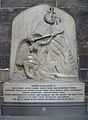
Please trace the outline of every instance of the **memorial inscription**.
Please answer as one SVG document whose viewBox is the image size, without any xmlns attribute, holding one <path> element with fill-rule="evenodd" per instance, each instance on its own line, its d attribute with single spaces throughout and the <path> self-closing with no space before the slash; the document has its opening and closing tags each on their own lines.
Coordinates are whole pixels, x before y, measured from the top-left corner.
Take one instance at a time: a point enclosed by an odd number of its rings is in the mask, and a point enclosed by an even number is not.
<svg viewBox="0 0 88 120">
<path fill-rule="evenodd" d="M 21 83 L 15 84 L 17 83 L 11 84 L 11 85 L 6 83 L 6 85 L 4 85 L 4 102 L 25 102 L 23 103 L 32 102 L 84 102 L 84 85 L 83 83 L 79 84 L 79 83 L 74 84 L 72 83 L 68 84 L 64 83 L 66 84 L 61 83 L 57 84 L 59 83 L 55 83 L 49 84 L 51 83 L 43 84 L 44 83 L 38 84 L 39 83 L 33 84 L 27 84 L 29 85 Z"/>
</svg>

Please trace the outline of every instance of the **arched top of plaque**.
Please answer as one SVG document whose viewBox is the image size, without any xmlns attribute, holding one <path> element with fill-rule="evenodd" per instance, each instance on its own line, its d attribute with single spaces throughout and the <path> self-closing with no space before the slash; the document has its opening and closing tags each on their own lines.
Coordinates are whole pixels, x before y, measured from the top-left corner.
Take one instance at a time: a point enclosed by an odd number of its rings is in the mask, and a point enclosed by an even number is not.
<svg viewBox="0 0 88 120">
<path fill-rule="evenodd" d="M 16 58 L 18 52 L 19 46 L 20 46 L 22 41 L 29 37 L 30 40 L 30 36 L 33 35 L 33 37 L 37 36 L 40 38 L 35 40 L 37 41 L 41 38 L 43 38 L 51 35 L 51 36 L 51 40 L 56 35 L 59 34 L 63 34 L 64 32 L 64 37 L 66 44 L 68 48 L 68 51 L 70 51 L 75 62 L 75 65 L 77 65 L 77 58 L 76 41 L 75 24 L 74 19 L 67 13 L 62 10 L 59 9 L 55 7 L 54 10 L 56 16 L 55 17 L 53 16 L 52 20 L 48 18 L 50 7 L 50 6 L 43 4 L 45 5 L 41 5 L 30 8 L 26 10 L 25 10 L 16 16 L 13 22 L 12 27 L 12 34 L 11 51 L 10 69 L 10 77 L 11 77 L 13 73 L 17 71 Z M 54 19 L 57 19 L 59 20 L 59 24 L 56 26 L 55 24 L 55 27 L 54 24 Z M 52 62 L 53 64 L 53 60 L 51 61 L 52 57 L 51 59 L 49 55 L 48 63 L 49 61 Z M 51 27 L 54 29 L 49 29 L 48 30 L 49 26 L 53 26 L 55 28 Z M 31 61 L 35 63 L 35 61 L 33 58 L 34 61 Z M 43 44 L 43 43 L 44 42 L 40 43 Z M 30 46 L 29 48 L 31 49 Z M 57 69 L 59 68 L 58 66 Z M 56 30 L 56 34 L 55 32 Z M 52 35 L 50 34 L 54 34 Z M 39 57 L 38 55 L 37 57 Z M 63 43 L 64 45 L 64 42 Z M 49 50 L 49 47 L 48 48 Z M 59 52 L 59 49 L 58 50 Z"/>
</svg>

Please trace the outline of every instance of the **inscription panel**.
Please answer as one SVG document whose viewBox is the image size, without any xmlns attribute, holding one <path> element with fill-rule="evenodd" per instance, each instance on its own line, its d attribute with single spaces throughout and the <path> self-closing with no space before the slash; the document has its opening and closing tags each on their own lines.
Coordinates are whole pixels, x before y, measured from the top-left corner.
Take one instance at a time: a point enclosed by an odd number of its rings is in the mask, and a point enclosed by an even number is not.
<svg viewBox="0 0 88 120">
<path fill-rule="evenodd" d="M 30 102 L 36 102 L 34 103 L 39 102 L 84 102 L 84 83 L 46 83 L 48 84 L 42 83 L 35 84 L 31 83 L 27 84 L 21 83 L 5 83 L 4 86 L 4 102 L 25 102 L 23 103 Z"/>
</svg>

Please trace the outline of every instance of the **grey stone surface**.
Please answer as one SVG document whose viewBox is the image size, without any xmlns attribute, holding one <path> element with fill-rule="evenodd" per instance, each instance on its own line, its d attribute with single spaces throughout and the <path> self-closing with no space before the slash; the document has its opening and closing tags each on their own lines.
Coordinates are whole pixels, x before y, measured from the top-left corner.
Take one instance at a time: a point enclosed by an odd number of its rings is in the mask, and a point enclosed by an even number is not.
<svg viewBox="0 0 88 120">
<path fill-rule="evenodd" d="M 2 7 L 18 7 L 31 6 L 35 5 L 42 4 L 46 1 L 44 0 L 2 0 Z"/>
<path fill-rule="evenodd" d="M 67 7 L 78 6 L 76 7 L 81 6 L 88 6 L 88 0 L 57 0 L 57 5 L 63 7 Z"/>
<path fill-rule="evenodd" d="M 0 42 L 0 54 L 2 54 L 2 53 L 7 55 L 8 54 L 10 53 L 10 42 L 5 42 L 5 44 L 2 43 L 4 42 Z"/>
<path fill-rule="evenodd" d="M 10 42 L 11 38 L 11 28 L 9 24 L 1 24 L 0 27 L 0 42 L 3 42 L 1 43 L 6 42 L 8 42 L 6 43 Z"/>
<path fill-rule="evenodd" d="M 49 4 L 49 5 L 53 4 L 54 6 L 58 5 L 56 6 L 65 7 L 78 6 L 83 6 L 81 5 L 86 6 L 88 5 L 88 1 L 86 0 L 2 0 L 2 7 L 18 7 L 31 6 L 42 4 Z"/>
<path fill-rule="evenodd" d="M 88 0 L 81 0 L 83 5 L 86 5 L 84 6 L 88 5 Z"/>
<path fill-rule="evenodd" d="M 83 55 L 83 57 L 81 54 L 80 59 L 80 68 L 84 68 L 83 67 L 87 69 L 88 67 L 88 56 L 87 55 Z M 85 61 L 85 62 L 84 63 L 84 61 Z M 87 72 L 87 71 L 86 70 L 86 72 Z"/>
<path fill-rule="evenodd" d="M 1 69 L 0 72 L 0 81 L 5 82 L 8 80 L 9 80 L 10 77 L 9 74 L 10 76 L 9 69 Z"/>
<path fill-rule="evenodd" d="M 74 117 L 76 116 L 81 117 L 87 115 L 87 107 L 85 103 L 38 103 L 40 104 L 36 103 L 38 104 L 34 103 L 36 104 L 30 103 L 32 104 L 24 103 L 25 104 L 21 103 L 4 103 L 3 105 L 2 103 L 1 114 L 2 115 L 7 116 L 5 115 L 12 116 L 29 116 L 27 115 L 32 116 L 50 116 L 54 117 L 52 116 L 57 117 L 69 117 L 73 116 Z"/>
<path fill-rule="evenodd" d="M 80 0 L 57 0 L 57 6 L 64 7 L 68 7 L 77 6 L 81 6 L 82 5 L 82 1 Z"/>
<path fill-rule="evenodd" d="M 0 113 L 1 113 L 1 107 L 3 102 L 3 98 L 4 97 L 0 96 Z M 1 115 L 1 114 L 0 114 L 0 115 Z"/>
<path fill-rule="evenodd" d="M 35 117 L 31 116 L 33 117 L 27 116 L 17 116 L 19 117 L 15 116 L 0 116 L 0 120 L 88 120 L 88 117 L 87 116 L 81 117 L 66 117 L 68 118 L 64 117 L 42 117 L 44 116 L 40 117 L 34 116 Z"/>
<path fill-rule="evenodd" d="M 25 9 L 27 8 L 12 8 L 8 7 L 10 8 L 4 8 L 0 9 L 0 25 L 6 24 L 4 25 L 8 24 L 12 25 L 11 24 L 15 16 L 19 13 Z M 10 26 L 10 27 L 11 27 L 12 26 Z"/>
<path fill-rule="evenodd" d="M 1 109 L 1 105 L 3 100 L 3 83 L 7 81 L 8 81 L 10 76 L 9 75 L 9 69 L 7 69 L 1 70 L 0 68 L 0 107 Z"/>
<path fill-rule="evenodd" d="M 0 1 L 0 8 L 1 6 L 1 0 Z"/>
<path fill-rule="evenodd" d="M 3 90 L 3 84 L 0 83 L 0 100 L 1 100 L 1 98 L 4 95 L 2 94 L 3 92 L 2 91 Z M 1 102 L 1 101 L 0 101 Z"/>
<path fill-rule="evenodd" d="M 9 68 L 10 66 L 9 67 L 10 63 L 10 55 L 5 55 L 7 54 L 3 55 L 4 54 L 0 55 L 0 68 L 4 69 L 5 68 Z"/>
</svg>

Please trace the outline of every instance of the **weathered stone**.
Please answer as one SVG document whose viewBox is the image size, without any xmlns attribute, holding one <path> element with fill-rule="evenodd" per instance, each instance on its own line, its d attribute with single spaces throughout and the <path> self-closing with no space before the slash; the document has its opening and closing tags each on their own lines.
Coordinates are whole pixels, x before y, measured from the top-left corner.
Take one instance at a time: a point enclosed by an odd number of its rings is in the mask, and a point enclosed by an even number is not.
<svg viewBox="0 0 88 120">
<path fill-rule="evenodd" d="M 1 6 L 1 0 L 0 1 L 0 8 Z"/>
<path fill-rule="evenodd" d="M 45 0 L 45 4 L 52 6 L 54 6 L 55 8 L 56 4 L 56 0 Z"/>
<path fill-rule="evenodd" d="M 5 81 L 9 80 L 10 76 L 9 75 L 9 69 L 0 69 L 0 79 L 1 83 L 5 82 Z"/>
<path fill-rule="evenodd" d="M 79 19 L 78 17 L 79 21 L 79 45 L 80 53 L 79 51 L 80 55 L 87 54 L 88 52 L 88 9 L 84 8 L 80 10 L 79 13 Z"/>
<path fill-rule="evenodd" d="M 84 56 L 80 56 L 80 68 L 86 68 L 87 70 L 88 66 L 88 55 L 82 55 Z"/>
<path fill-rule="evenodd" d="M 38 5 L 47 3 L 44 1 L 46 0 L 26 0 L 25 5 L 25 6 L 29 6 L 29 7 Z"/>
<path fill-rule="evenodd" d="M 7 9 L 0 9 L 0 24 L 7 23 L 11 22 L 10 21 L 9 10 Z"/>
<path fill-rule="evenodd" d="M 88 0 L 81 0 L 83 5 L 86 5 L 84 6 L 88 5 Z"/>
<path fill-rule="evenodd" d="M 57 6 L 62 7 L 66 7 L 79 6 L 82 4 L 81 1 L 82 0 L 57 0 Z"/>
<path fill-rule="evenodd" d="M 2 0 L 2 6 L 4 7 L 8 7 L 8 6 L 12 7 L 21 6 L 25 6 L 25 0 Z"/>
<path fill-rule="evenodd" d="M 79 72 L 79 77 L 81 81 L 87 83 L 88 81 L 88 71 L 85 67 L 84 69 L 80 69 Z"/>
<path fill-rule="evenodd" d="M 4 43 L 3 44 L 4 46 L 5 43 L 3 42 L 10 42 L 11 40 L 11 28 L 9 24 L 4 24 L 0 25 L 0 42 Z"/>
<path fill-rule="evenodd" d="M 1 54 L 5 55 L 10 53 L 10 42 L 0 42 L 0 56 Z"/>
<path fill-rule="evenodd" d="M 49 117 L 38 116 L 34 117 L 33 115 L 33 117 L 29 116 L 0 116 L 0 120 L 87 120 L 88 118 L 88 116 L 80 117 L 81 116 L 75 117 L 71 116 L 73 117 L 63 117 L 65 116 L 61 117 L 53 117 L 49 116 Z"/>
<path fill-rule="evenodd" d="M 30 6 L 28 7 L 37 5 L 41 4 L 45 4 L 52 5 L 52 3 L 55 7 L 55 2 L 56 4 L 55 0 L 50 1 L 52 0 L 10 0 L 12 1 L 6 0 L 2 0 L 2 7 L 26 7 Z"/>
<path fill-rule="evenodd" d="M 33 6 L 39 4 L 43 4 L 44 2 L 44 0 L 10 0 L 12 1 L 8 0 L 2 0 L 2 6 L 5 7 L 9 7 L 7 6 L 12 7 L 20 7 L 29 6 Z"/>
<path fill-rule="evenodd" d="M 4 69 L 5 68 L 9 68 L 10 59 L 10 55 L 2 55 L 4 54 L 0 55 L 0 68 Z"/>
<path fill-rule="evenodd" d="M 88 85 L 88 81 L 86 81 L 85 88 L 86 96 L 88 96 Z M 88 97 L 87 98 L 87 103 L 88 101 Z M 88 78 L 88 77 L 87 76 L 87 78 Z"/>
<path fill-rule="evenodd" d="M 8 80 L 9 80 L 9 69 L 0 69 L 0 107 L 1 109 L 1 105 L 3 100 L 3 83 Z"/>
<path fill-rule="evenodd" d="M 26 8 L 4 8 L 6 9 L 2 8 L 4 9 L 0 9 L 0 25 L 5 24 L 11 24 L 15 16 L 20 12 Z"/>
<path fill-rule="evenodd" d="M 86 0 L 2 0 L 2 7 L 20 7 L 29 6 L 33 6 L 41 4 L 45 4 L 52 5 L 53 4 L 55 6 L 66 7 L 77 6 L 88 5 L 88 1 Z"/>
<path fill-rule="evenodd" d="M 3 84 L 0 83 L 0 99 L 3 95 Z M 0 100 L 0 102 L 1 102 L 1 101 Z"/>
<path fill-rule="evenodd" d="M 57 6 L 62 7 L 67 7 L 78 6 L 76 7 L 83 6 L 87 6 L 88 4 L 88 0 L 56 0 L 57 2 Z"/>
</svg>

